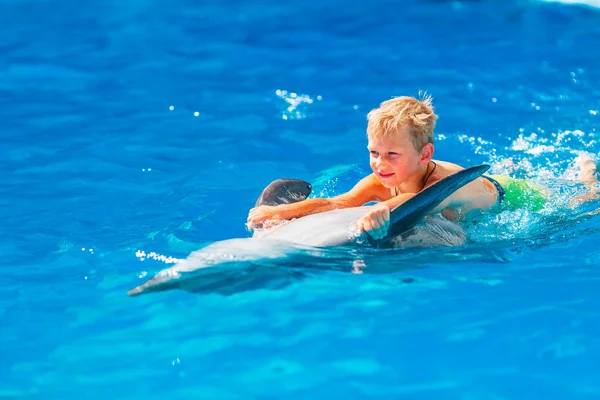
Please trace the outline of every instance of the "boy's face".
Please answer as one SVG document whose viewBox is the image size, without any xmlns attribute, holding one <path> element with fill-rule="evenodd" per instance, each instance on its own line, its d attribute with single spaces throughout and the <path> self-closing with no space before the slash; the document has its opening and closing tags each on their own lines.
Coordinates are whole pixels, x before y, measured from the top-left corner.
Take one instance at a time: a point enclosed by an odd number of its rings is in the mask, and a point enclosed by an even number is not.
<svg viewBox="0 0 600 400">
<path fill-rule="evenodd" d="M 426 152 L 417 150 L 406 132 L 402 131 L 379 138 L 368 138 L 368 149 L 370 152 L 370 165 L 374 173 L 386 188 L 392 188 L 408 181 L 415 176 L 415 174 L 421 170 L 421 167 L 429 162 L 431 155 L 423 154 Z"/>
</svg>

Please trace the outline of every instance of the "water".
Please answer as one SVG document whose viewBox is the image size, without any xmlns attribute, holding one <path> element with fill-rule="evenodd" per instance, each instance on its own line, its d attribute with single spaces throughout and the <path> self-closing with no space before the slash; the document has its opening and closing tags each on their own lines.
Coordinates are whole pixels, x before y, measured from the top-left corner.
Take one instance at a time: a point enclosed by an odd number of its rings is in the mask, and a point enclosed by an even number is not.
<svg viewBox="0 0 600 400">
<path fill-rule="evenodd" d="M 39 1 L 8 1 L 0 4 L 0 106 L 0 192 L 2 277 L 0 295 L 1 335 L 0 398 L 259 399 L 322 397 L 344 398 L 477 399 L 592 399 L 600 395 L 598 302 L 599 220 L 594 202 L 575 211 L 564 210 L 570 196 L 581 192 L 570 169 L 579 152 L 598 154 L 600 11 L 593 7 L 531 1 L 424 1 L 349 3 L 336 0 L 290 4 L 278 2 L 123 2 L 54 3 Z M 435 157 L 466 165 L 490 163 L 493 169 L 535 179 L 563 196 L 540 214 L 504 213 L 469 229 L 474 242 L 465 248 L 368 254 L 363 274 L 353 273 L 347 253 L 332 253 L 303 266 L 248 265 L 238 274 L 201 294 L 172 291 L 129 299 L 125 292 L 188 253 L 214 241 L 248 236 L 243 223 L 262 187 L 280 176 L 311 180 L 318 195 L 333 195 L 348 189 L 369 170 L 364 133 L 366 112 L 393 95 L 416 95 L 420 89 L 432 94 L 439 116 Z"/>
</svg>

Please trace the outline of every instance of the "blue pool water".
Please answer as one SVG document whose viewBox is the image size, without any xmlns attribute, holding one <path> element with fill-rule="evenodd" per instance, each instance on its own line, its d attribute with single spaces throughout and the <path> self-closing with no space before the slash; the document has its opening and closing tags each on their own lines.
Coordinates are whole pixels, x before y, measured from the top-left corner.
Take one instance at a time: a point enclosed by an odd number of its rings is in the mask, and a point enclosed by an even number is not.
<svg viewBox="0 0 600 400">
<path fill-rule="evenodd" d="M 333 0 L 290 3 L 273 1 L 71 1 L 18 0 L 0 3 L 0 194 L 0 272 L 0 399 L 300 399 L 311 398 L 378 399 L 595 399 L 600 395 L 599 230 L 598 203 L 567 211 L 568 196 L 582 192 L 572 173 L 573 159 L 581 152 L 597 155 L 600 102 L 600 8 L 536 1 L 373 1 L 354 3 Z M 249 236 L 243 223 L 264 185 L 281 176 L 311 180 L 318 196 L 344 192 L 369 171 L 364 129 L 366 112 L 393 95 L 415 95 L 422 89 L 432 94 L 438 115 L 436 156 L 465 166 L 488 162 L 495 171 L 530 177 L 552 188 L 557 200 L 541 213 L 505 212 L 468 229 L 473 242 L 464 248 L 369 254 L 362 274 L 351 273 L 346 254 L 329 253 L 303 266 L 252 266 L 200 294 L 172 291 L 131 298 L 125 292 L 189 253 L 217 240 Z"/>
</svg>

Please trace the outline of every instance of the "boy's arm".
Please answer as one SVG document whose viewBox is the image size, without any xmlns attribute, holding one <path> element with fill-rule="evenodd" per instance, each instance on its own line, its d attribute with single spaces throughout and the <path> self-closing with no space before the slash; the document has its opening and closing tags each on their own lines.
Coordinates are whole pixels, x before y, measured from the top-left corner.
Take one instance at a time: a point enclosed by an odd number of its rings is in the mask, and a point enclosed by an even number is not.
<svg viewBox="0 0 600 400">
<path fill-rule="evenodd" d="M 287 220 L 313 214 L 341 208 L 357 207 L 374 200 L 378 200 L 380 183 L 374 175 L 369 175 L 360 181 L 349 191 L 341 195 L 330 198 L 319 198 L 307 199 L 296 203 L 286 204 L 270 207 L 258 207 L 250 211 L 248 222 L 252 224 L 261 222 L 265 220 Z"/>
<path fill-rule="evenodd" d="M 383 238 L 387 233 L 390 222 L 391 212 L 415 196 L 417 193 L 402 193 L 387 200 L 375 205 L 360 218 L 357 222 L 357 227 L 369 233 L 373 238 L 378 239 Z M 451 196 L 446 199 L 430 212 L 430 214 L 438 213 L 451 206 L 455 206 L 457 200 Z M 458 215 L 451 218 L 458 218 Z"/>
</svg>

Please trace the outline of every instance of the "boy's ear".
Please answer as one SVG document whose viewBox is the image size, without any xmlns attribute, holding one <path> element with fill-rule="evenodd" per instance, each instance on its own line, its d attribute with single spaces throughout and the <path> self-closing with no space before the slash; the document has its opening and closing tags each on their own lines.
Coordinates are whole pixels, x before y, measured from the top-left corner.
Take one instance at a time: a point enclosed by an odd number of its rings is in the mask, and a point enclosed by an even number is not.
<svg viewBox="0 0 600 400">
<path fill-rule="evenodd" d="M 421 161 L 424 163 L 429 163 L 433 157 L 434 151 L 434 145 L 431 143 L 426 143 L 423 147 L 421 151 Z"/>
</svg>

